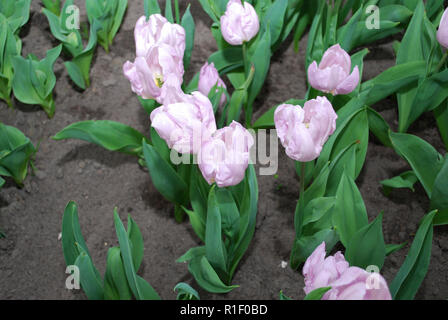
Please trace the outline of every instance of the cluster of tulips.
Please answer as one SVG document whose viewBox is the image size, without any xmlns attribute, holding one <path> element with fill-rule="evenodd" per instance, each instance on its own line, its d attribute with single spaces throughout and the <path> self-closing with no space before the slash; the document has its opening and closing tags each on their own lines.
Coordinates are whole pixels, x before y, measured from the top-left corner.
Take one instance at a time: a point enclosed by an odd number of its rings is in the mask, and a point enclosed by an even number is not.
<svg viewBox="0 0 448 320">
<path fill-rule="evenodd" d="M 188 262 L 188 269 L 199 286 L 210 293 L 226 293 L 238 287 L 232 284 L 233 276 L 254 235 L 258 202 L 258 186 L 254 166 L 251 162 L 251 149 L 256 145 L 255 130 L 274 129 L 288 157 L 294 160 L 300 181 L 300 195 L 294 215 L 295 238 L 290 257 L 290 267 L 296 270 L 303 265 L 306 299 L 342 300 L 347 299 L 413 299 L 428 270 L 434 227 L 448 224 L 448 158 L 419 137 L 405 132 L 425 112 L 433 111 L 442 139 L 448 148 L 448 76 L 447 60 L 448 36 L 448 10 L 441 1 L 370 0 L 366 1 L 248 0 L 198 0 L 213 22 L 211 29 L 218 48 L 188 83 L 185 78 L 193 50 L 195 26 L 189 7 L 181 18 L 178 1 L 167 0 L 163 16 L 157 0 L 144 0 L 145 13 L 136 23 L 134 32 L 136 51 L 135 61 L 123 64 L 123 72 L 151 121 L 150 137 L 119 122 L 104 120 L 76 122 L 55 135 L 54 140 L 77 139 L 96 144 L 106 149 L 135 156 L 141 166 L 147 168 L 156 189 L 173 204 L 175 218 L 180 223 L 187 216 L 202 245 L 189 250 L 176 262 Z M 386 244 L 383 236 L 381 212 L 369 223 L 367 210 L 356 182 L 365 162 L 370 132 L 382 144 L 393 149 L 410 164 L 411 170 L 381 182 L 387 195 L 394 188 L 412 188 L 419 180 L 431 201 L 428 213 L 421 220 L 403 265 L 389 285 L 380 273 L 387 256 L 404 248 L 406 244 Z M 64 214 L 62 240 L 66 264 L 79 266 L 82 288 L 90 299 L 160 299 L 155 290 L 137 274 L 143 255 L 143 240 L 136 223 L 129 217 L 127 232 L 116 211 L 114 218 L 120 245 L 108 251 L 106 274 L 102 278 L 93 264 L 80 230 L 76 204 L 70 202 Z M 304 99 L 292 99 L 273 107 L 254 122 L 252 118 L 254 105 L 268 74 L 271 56 L 292 33 L 295 49 L 309 26 L 305 62 L 309 87 Z M 393 43 L 398 63 L 369 81 L 362 82 L 364 59 L 369 51 L 362 46 L 404 32 L 402 41 Z M 397 95 L 399 127 L 396 133 L 372 106 L 391 95 Z M 199 299 L 197 292 L 186 283 L 177 285 L 178 299 Z M 107 49 L 120 24 L 103 29 L 102 42 Z M 0 176 L 13 161 L 0 148 Z M 369 28 L 366 21 L 379 10 L 378 28 Z M 340 242 L 345 251 L 327 256 Z M 0 134 L 6 135 L 13 130 L 0 125 Z M 120 22 L 123 16 L 117 1 L 115 8 Z M 46 16 L 56 21 L 49 9 Z M 280 299 L 291 299 L 281 292 Z"/>
</svg>

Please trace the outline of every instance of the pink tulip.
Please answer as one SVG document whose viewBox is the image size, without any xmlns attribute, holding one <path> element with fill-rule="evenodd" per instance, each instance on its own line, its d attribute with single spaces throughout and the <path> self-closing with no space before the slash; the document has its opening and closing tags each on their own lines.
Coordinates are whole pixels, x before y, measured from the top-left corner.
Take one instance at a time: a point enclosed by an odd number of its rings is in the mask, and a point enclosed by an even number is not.
<svg viewBox="0 0 448 320">
<path fill-rule="evenodd" d="M 127 61 L 122 68 L 125 75 L 131 83 L 132 91 L 144 99 L 156 99 L 159 103 L 163 103 L 161 96 L 164 83 L 169 76 L 175 76 L 181 84 L 184 71 L 182 59 L 180 59 L 176 56 L 175 49 L 165 44 L 160 44 L 162 45 L 153 46 L 149 49 L 145 56 L 137 56 L 134 63 Z"/>
<path fill-rule="evenodd" d="M 199 92 L 194 92 L 190 95 L 184 95 L 184 101 L 170 104 L 166 104 L 154 110 L 150 115 L 152 127 L 156 130 L 160 137 L 165 140 L 169 148 L 173 149 L 182 154 L 188 153 L 193 154 L 197 154 L 201 147 L 204 141 L 208 140 L 217 129 L 213 109 L 211 103 L 208 98 Z"/>
<path fill-rule="evenodd" d="M 251 40 L 258 33 L 260 26 L 259 20 L 256 11 L 250 3 L 246 2 L 242 4 L 241 0 L 229 0 L 225 13 L 220 19 L 221 25 L 221 31 L 224 38 L 230 45 L 240 45 Z"/>
<path fill-rule="evenodd" d="M 200 71 L 198 86 L 198 90 L 205 95 L 208 96 L 212 88 L 216 85 L 225 89 L 226 89 L 226 86 L 222 79 L 219 76 L 219 74 L 213 63 L 209 64 L 206 62 L 203 66 Z M 220 106 L 224 105 L 227 99 L 225 94 L 222 94 L 220 102 Z"/>
<path fill-rule="evenodd" d="M 326 93 L 330 93 L 334 95 L 351 93 L 357 86 L 360 80 L 360 75 L 358 66 L 356 66 L 351 74 L 350 73 L 352 64 L 351 59 L 347 52 L 342 49 L 338 43 L 327 50 L 324 55 L 321 62 L 318 67 L 316 60 L 308 67 L 308 79 L 312 87 L 318 90 Z"/>
<path fill-rule="evenodd" d="M 171 47 L 175 50 L 175 55 L 182 60 L 185 49 L 185 30 L 179 25 L 170 23 L 166 18 L 159 14 L 152 14 L 147 21 L 145 16 L 140 17 L 136 24 L 134 31 L 134 34 L 136 46 L 136 56 L 145 56 L 150 48 L 155 45 L 165 44 Z"/>
<path fill-rule="evenodd" d="M 254 143 L 253 136 L 240 124 L 234 121 L 230 125 L 215 132 L 211 139 L 203 144 L 200 152 L 199 161 L 199 167 L 203 176 L 209 184 L 215 183 L 220 187 L 234 186 L 240 183 L 244 178 L 246 170 L 248 166 L 250 156 L 249 152 Z"/>
<path fill-rule="evenodd" d="M 437 38 L 439 42 L 443 47 L 448 49 L 448 8 L 447 8 L 444 13 L 441 20 L 438 31 L 437 32 Z"/>
<path fill-rule="evenodd" d="M 285 104 L 278 107 L 275 112 L 274 117 L 275 126 L 280 140 L 285 149 L 288 156 L 296 161 L 307 162 L 314 160 L 319 156 L 325 143 L 334 132 L 336 128 L 336 122 L 337 116 L 331 104 L 326 97 L 317 97 L 317 99 L 306 102 L 304 108 L 297 106 Z"/>
<path fill-rule="evenodd" d="M 307 260 L 303 268 L 303 274 L 305 278 L 305 286 L 304 290 L 307 295 L 316 289 L 326 287 L 332 287 L 323 297 L 322 300 L 391 300 L 391 295 L 385 280 L 379 273 L 372 274 L 358 267 L 349 267 L 349 264 L 340 252 L 326 258 L 325 241 L 320 246 L 319 245 Z"/>
</svg>

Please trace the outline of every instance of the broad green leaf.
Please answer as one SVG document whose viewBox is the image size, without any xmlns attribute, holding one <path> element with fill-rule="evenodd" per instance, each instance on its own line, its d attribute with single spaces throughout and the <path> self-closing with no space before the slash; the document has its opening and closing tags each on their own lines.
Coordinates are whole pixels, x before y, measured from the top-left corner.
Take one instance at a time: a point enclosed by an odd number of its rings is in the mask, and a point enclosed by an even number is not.
<svg viewBox="0 0 448 320">
<path fill-rule="evenodd" d="M 127 232 L 129 240 L 131 244 L 133 261 L 135 270 L 139 270 L 141 263 L 143 259 L 144 248 L 143 239 L 142 235 L 138 226 L 133 219 L 132 219 L 129 214 L 128 219 L 128 228 Z"/>
<path fill-rule="evenodd" d="M 79 268 L 80 281 L 82 288 L 89 300 L 104 300 L 103 283 L 98 271 L 93 264 L 91 258 L 86 252 L 81 249 L 81 251 L 74 264 Z"/>
<path fill-rule="evenodd" d="M 413 171 L 407 171 L 395 177 L 390 179 L 384 180 L 380 182 L 382 184 L 384 191 L 386 195 L 389 195 L 392 189 L 399 188 L 407 188 L 413 191 L 414 192 L 415 191 L 414 186 L 414 184 L 419 180 Z"/>
<path fill-rule="evenodd" d="M 436 119 L 439 130 L 443 141 L 445 145 L 447 150 L 448 150 L 448 100 L 445 102 L 436 109 L 434 111 L 434 115 Z"/>
<path fill-rule="evenodd" d="M 145 160 L 153 183 L 156 188 L 167 200 L 180 205 L 186 205 L 188 200 L 188 187 L 181 177 L 178 174 L 169 163 L 164 160 L 155 148 L 143 142 L 143 151 Z"/>
<path fill-rule="evenodd" d="M 128 282 L 131 289 L 136 299 L 141 300 L 160 300 L 160 298 L 156 292 L 149 284 L 136 274 L 136 271 L 134 265 L 134 259 L 132 255 L 132 246 L 129 240 L 128 235 L 122 223 L 118 214 L 117 210 L 115 208 L 114 213 L 114 222 L 119 243 L 125 271 Z"/>
<path fill-rule="evenodd" d="M 106 268 L 104 279 L 104 296 L 105 300 L 128 300 L 132 299 L 132 292 L 128 284 L 120 250 L 118 247 L 113 247 L 108 250 Z"/>
<path fill-rule="evenodd" d="M 78 122 L 70 125 L 58 133 L 53 138 L 54 140 L 77 139 L 93 143 L 102 147 L 110 151 L 116 151 L 137 156 L 142 154 L 142 148 L 141 144 L 143 139 L 146 139 L 140 132 L 128 126 L 115 121 L 103 120 L 89 120 L 87 121 Z"/>
<path fill-rule="evenodd" d="M 393 299 L 398 300 L 409 300 L 413 299 L 426 275 L 430 261 L 433 235 L 433 219 L 436 214 L 435 210 L 424 217 L 421 222 L 408 254 L 405 260 L 390 286 L 390 291 Z"/>
<path fill-rule="evenodd" d="M 88 249 L 86 245 L 80 229 L 78 214 L 78 208 L 75 202 L 71 201 L 67 204 L 63 215 L 62 228 L 62 244 L 64 257 L 66 262 L 67 266 L 74 265 L 76 260 L 80 254 L 79 248 L 82 248 L 82 251 L 89 255 Z"/>
<path fill-rule="evenodd" d="M 434 220 L 434 224 L 437 225 L 448 224 L 448 156 L 446 156 L 443 167 L 438 174 L 435 180 L 431 197 L 431 209 L 438 209 L 439 213 L 435 216 Z"/>
<path fill-rule="evenodd" d="M 344 173 L 340 182 L 336 195 L 336 201 L 335 206 L 333 209 L 333 223 L 343 245 L 347 248 L 352 238 L 357 232 L 359 230 L 368 224 L 367 214 L 363 199 L 353 179 L 349 178 L 346 173 Z"/>
<path fill-rule="evenodd" d="M 381 213 L 373 222 L 358 230 L 350 240 L 345 253 L 345 257 L 351 266 L 356 266 L 365 269 L 369 266 L 373 265 L 376 266 L 380 269 L 383 267 L 386 254 L 386 246 L 384 240 L 382 226 L 382 220 L 383 214 Z"/>
<path fill-rule="evenodd" d="M 369 128 L 370 130 L 382 144 L 388 147 L 392 147 L 392 143 L 391 143 L 389 135 L 390 127 L 388 124 L 380 114 L 373 109 L 369 107 L 367 109 Z"/>
<path fill-rule="evenodd" d="M 388 256 L 393 253 L 399 250 L 400 250 L 405 247 L 407 243 L 405 242 L 401 244 L 386 244 L 386 256 Z"/>
<path fill-rule="evenodd" d="M 161 13 L 160 7 L 158 1 L 159 0 L 144 0 L 144 11 L 147 19 L 148 21 L 149 16 L 153 14 Z"/>
<path fill-rule="evenodd" d="M 277 0 L 270 6 L 267 11 L 262 20 L 260 31 L 262 33 L 266 31 L 269 28 L 270 33 L 271 45 L 275 45 L 280 37 L 284 25 L 286 21 L 284 19 L 288 3 L 288 0 Z"/>
<path fill-rule="evenodd" d="M 423 186 L 427 194 L 431 198 L 432 191 L 435 180 L 443 165 L 443 159 L 436 149 L 427 142 L 416 136 L 408 134 L 395 133 L 391 132 L 390 137 L 393 145 L 398 154 L 407 161 Z"/>
<path fill-rule="evenodd" d="M 189 4 L 183 16 L 181 21 L 181 25 L 185 30 L 186 36 L 185 40 L 186 44 L 186 46 L 183 59 L 184 65 L 185 70 L 188 70 L 190 64 L 191 56 L 193 49 L 194 45 L 195 27 L 195 23 L 190 11 L 190 6 Z M 167 3 L 169 2 L 168 0 Z"/>
</svg>

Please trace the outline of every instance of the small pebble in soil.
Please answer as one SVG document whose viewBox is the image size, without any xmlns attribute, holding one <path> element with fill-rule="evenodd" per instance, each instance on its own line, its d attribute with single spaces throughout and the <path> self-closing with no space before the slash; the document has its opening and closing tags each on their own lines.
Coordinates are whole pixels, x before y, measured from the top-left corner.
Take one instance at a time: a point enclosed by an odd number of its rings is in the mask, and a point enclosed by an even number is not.
<svg viewBox="0 0 448 320">
<path fill-rule="evenodd" d="M 41 170 L 37 170 L 35 173 L 36 177 L 40 180 L 44 180 L 46 178 L 46 174 L 45 172 Z"/>
<path fill-rule="evenodd" d="M 58 236 L 58 241 L 60 241 L 62 237 L 62 233 L 59 233 Z"/>
<path fill-rule="evenodd" d="M 282 260 L 280 265 L 282 269 L 284 269 L 288 266 L 288 262 L 284 261 L 283 262 Z"/>
<path fill-rule="evenodd" d="M 81 169 L 85 168 L 86 164 L 84 161 L 80 161 L 78 165 L 80 169 L 81 167 Z"/>
<path fill-rule="evenodd" d="M 64 177 L 64 173 L 62 168 L 58 168 L 56 173 L 56 177 L 59 179 L 62 179 Z"/>
</svg>

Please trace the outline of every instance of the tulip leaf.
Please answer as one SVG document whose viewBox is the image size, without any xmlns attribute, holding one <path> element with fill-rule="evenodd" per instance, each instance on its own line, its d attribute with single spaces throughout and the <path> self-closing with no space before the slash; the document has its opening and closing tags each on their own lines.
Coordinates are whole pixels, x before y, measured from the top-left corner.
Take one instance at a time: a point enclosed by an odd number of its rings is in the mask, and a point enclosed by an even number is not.
<svg viewBox="0 0 448 320">
<path fill-rule="evenodd" d="M 132 245 L 129 240 L 128 235 L 122 223 L 118 214 L 117 210 L 115 208 L 114 213 L 114 222 L 118 239 L 120 246 L 121 255 L 122 255 L 125 272 L 129 285 L 136 299 L 141 300 L 160 300 L 160 298 L 153 288 L 149 284 L 136 274 L 136 270 L 134 266 L 134 259 L 132 255 Z"/>
<path fill-rule="evenodd" d="M 353 179 L 352 179 L 345 173 L 343 173 L 336 195 L 336 202 L 333 211 L 333 220 L 334 226 L 339 236 L 341 241 L 346 249 L 349 245 L 350 241 L 356 232 L 368 224 L 368 221 L 366 208 L 360 192 L 357 187 Z"/>
<path fill-rule="evenodd" d="M 433 221 L 436 211 L 433 211 L 423 218 L 418 229 L 408 254 L 405 260 L 394 279 L 390 285 L 390 291 L 393 299 L 398 300 L 409 300 L 413 299 L 419 288 L 427 272 L 430 260 L 431 254 L 433 235 Z"/>
<path fill-rule="evenodd" d="M 5 181 L 0 175 L 0 188 L 2 188 L 5 183 Z"/>
<path fill-rule="evenodd" d="M 104 300 L 103 282 L 98 271 L 95 267 L 89 255 L 80 247 L 80 253 L 76 260 L 74 264 L 79 268 L 80 281 L 82 288 L 89 300 Z"/>
<path fill-rule="evenodd" d="M 146 139 L 140 132 L 128 126 L 115 121 L 103 120 L 88 120 L 86 121 L 78 122 L 70 125 L 58 133 L 53 138 L 54 140 L 77 139 L 93 143 L 102 147 L 110 151 L 115 151 L 138 156 L 142 154 L 142 139 Z"/>
<path fill-rule="evenodd" d="M 81 232 L 78 215 L 78 208 L 75 202 L 71 201 L 67 204 L 63 215 L 62 228 L 62 244 L 64 257 L 66 262 L 67 266 L 74 265 L 76 260 L 81 253 L 80 248 L 85 253 L 90 256 L 89 252 Z"/>
<path fill-rule="evenodd" d="M 388 256 L 393 253 L 399 250 L 400 250 L 405 247 L 407 243 L 405 242 L 401 244 L 386 244 L 386 256 Z"/>
<path fill-rule="evenodd" d="M 349 262 L 351 266 L 356 266 L 365 269 L 372 265 L 376 266 L 380 269 L 383 267 L 386 254 L 386 247 L 383 236 L 382 223 L 383 214 L 381 213 L 373 222 L 358 230 L 350 240 L 345 253 L 345 259 Z"/>
<path fill-rule="evenodd" d="M 419 180 L 413 171 L 407 171 L 395 177 L 390 179 L 384 180 L 380 182 L 382 184 L 384 191 L 386 195 L 389 195 L 392 189 L 395 188 L 407 188 L 413 191 L 414 192 L 415 191 L 414 186 L 414 184 Z"/>
<path fill-rule="evenodd" d="M 147 21 L 148 20 L 150 15 L 155 14 L 160 14 L 161 12 L 160 6 L 159 5 L 158 0 L 144 0 L 144 10 L 146 17 Z"/>
<path fill-rule="evenodd" d="M 434 225 L 441 225 L 448 224 L 448 154 L 445 158 L 444 164 L 442 168 L 438 174 L 435 180 L 431 197 L 431 207 L 434 209 L 438 209 L 439 213 L 435 216 L 434 221 Z"/>
<path fill-rule="evenodd" d="M 264 32 L 269 28 L 270 33 L 271 45 L 275 45 L 279 39 L 285 22 L 285 15 L 288 4 L 288 0 L 278 0 L 273 3 L 269 7 L 262 20 L 260 31 L 260 34 Z"/>
<path fill-rule="evenodd" d="M 392 147 L 392 143 L 391 143 L 389 135 L 390 127 L 389 125 L 379 113 L 372 108 L 368 106 L 367 110 L 369 126 L 369 129 L 382 144 L 388 147 Z"/>
<path fill-rule="evenodd" d="M 284 294 L 283 291 L 280 291 L 279 295 L 279 299 L 282 300 L 291 301 L 292 299 Z"/>
<path fill-rule="evenodd" d="M 191 287 L 191 286 L 186 283 L 180 282 L 182 283 L 179 283 L 175 286 L 174 291 L 177 292 L 177 300 L 200 300 L 200 298 L 198 292 Z"/>
<path fill-rule="evenodd" d="M 190 6 L 189 4 L 183 16 L 181 21 L 181 25 L 184 29 L 186 34 L 186 40 L 185 38 L 186 46 L 183 59 L 184 65 L 184 70 L 188 70 L 190 64 L 191 56 L 193 49 L 194 45 L 195 25 L 195 23 L 190 11 Z M 167 3 L 169 2 L 171 1 L 167 1 Z"/>
<path fill-rule="evenodd" d="M 448 100 L 447 100 L 434 110 L 434 115 L 436 119 L 439 130 L 443 141 L 446 147 L 447 150 L 448 148 Z"/>
<path fill-rule="evenodd" d="M 206 225 L 205 243 L 206 245 L 206 258 L 214 268 L 217 274 L 225 276 L 227 273 L 227 252 L 224 244 L 222 231 L 221 227 L 222 223 L 221 214 L 216 195 L 215 189 L 213 186 L 208 197 L 208 205 Z"/>
<path fill-rule="evenodd" d="M 57 16 L 59 16 L 60 12 L 60 6 L 61 0 L 42 0 L 42 2 L 47 10 L 48 10 Z"/>
<path fill-rule="evenodd" d="M 132 300 L 132 292 L 128 284 L 123 263 L 120 250 L 118 247 L 113 247 L 108 250 L 106 268 L 104 279 L 104 298 L 107 300 Z"/>
<path fill-rule="evenodd" d="M 304 300 L 321 300 L 325 294 L 326 293 L 330 290 L 331 290 L 331 287 L 322 287 L 324 288 L 319 288 L 312 291 L 308 294 L 305 296 Z"/>
<path fill-rule="evenodd" d="M 391 132 L 390 137 L 393 145 L 398 154 L 402 157 L 409 163 L 419 180 L 422 184 L 429 198 L 431 198 L 432 191 L 435 180 L 443 165 L 443 159 L 436 149 L 427 142 L 416 136 L 408 134 L 395 133 Z"/>
<path fill-rule="evenodd" d="M 218 51 L 209 56 L 208 62 L 213 64 L 220 74 L 225 70 L 227 71 L 235 69 L 243 66 L 242 59 L 243 59 L 242 50 L 240 47 L 230 47 Z"/>
<path fill-rule="evenodd" d="M 0 122 L 0 175 L 12 177 L 17 184 L 21 185 L 26 177 L 28 171 L 28 167 L 31 162 L 31 158 L 35 154 L 36 150 L 30 140 L 18 129 L 10 126 L 7 126 Z"/>
<path fill-rule="evenodd" d="M 182 205 L 186 205 L 188 200 L 188 186 L 168 162 L 165 161 L 154 147 L 143 142 L 143 154 L 153 183 L 157 190 L 168 200 L 176 204 Z"/>
</svg>

